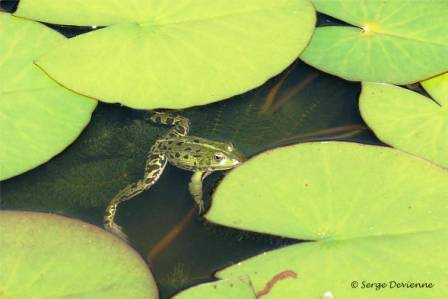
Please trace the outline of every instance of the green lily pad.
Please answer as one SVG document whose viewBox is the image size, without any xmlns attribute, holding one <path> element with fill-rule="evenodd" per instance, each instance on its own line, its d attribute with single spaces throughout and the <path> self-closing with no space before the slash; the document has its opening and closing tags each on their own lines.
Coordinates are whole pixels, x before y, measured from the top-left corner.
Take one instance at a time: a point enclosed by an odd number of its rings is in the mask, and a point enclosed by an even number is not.
<svg viewBox="0 0 448 299">
<path fill-rule="evenodd" d="M 256 291 L 263 290 L 268 282 L 273 281 L 279 284 L 271 289 L 269 298 L 287 298 L 293 294 L 307 298 L 317 298 L 332 295 L 336 298 L 350 298 L 357 295 L 366 298 L 378 298 L 374 290 L 361 290 L 362 282 L 426 282 L 441 286 L 448 270 L 446 245 L 448 241 L 448 224 L 446 217 L 448 210 L 448 172 L 424 160 L 390 148 L 341 142 L 323 142 L 297 145 L 280 148 L 260 154 L 228 174 L 216 190 L 211 209 L 206 215 L 207 219 L 216 223 L 242 229 L 299 239 L 314 240 L 319 242 L 298 244 L 277 250 L 249 259 L 218 273 L 218 277 L 225 278 L 243 274 L 248 275 Z M 448 295 L 447 288 L 414 288 L 388 289 L 384 298 L 404 297 L 421 298 L 432 296 L 438 298 Z M 360 290 L 353 290 L 349 284 L 353 281 L 358 281 Z M 431 252 L 431 259 L 424 256 L 426 252 Z"/>
<path fill-rule="evenodd" d="M 52 80 L 33 63 L 34 59 L 65 40 L 63 36 L 38 23 L 17 18 L 5 13 L 0 13 L 0 53 L 0 114 L 0 130 L 2 134 L 2 146 L 0 152 L 0 180 L 8 178 L 26 171 L 45 162 L 68 146 L 80 133 L 90 120 L 91 113 L 96 108 L 96 101 L 90 99 L 65 89 Z"/>
<path fill-rule="evenodd" d="M 198 1 L 179 4 L 168 0 L 157 1 L 157 6 L 152 2 L 142 1 L 122 2 L 119 11 L 125 11 L 130 21 L 120 20 L 115 25 L 75 37 L 35 62 L 61 84 L 80 93 L 113 103 L 118 102 L 133 108 L 180 108 L 209 103 L 244 92 L 261 84 L 285 68 L 297 58 L 309 40 L 314 28 L 315 12 L 308 0 L 246 0 L 243 5 L 237 0 Z M 59 14 L 58 21 L 77 25 L 78 14 L 68 10 L 73 6 L 84 6 L 82 0 L 77 0 L 65 9 L 65 1 L 34 1 L 36 6 L 42 2 L 42 8 L 33 15 L 29 12 L 25 16 L 40 20 L 46 20 L 43 10 L 48 10 L 48 14 Z M 94 17 L 103 14 L 103 7 L 96 1 L 89 14 L 93 26 L 105 20 L 102 16 L 98 17 L 98 22 L 94 22 Z M 22 15 L 19 7 L 16 15 Z M 119 7 L 113 4 L 111 10 Z"/>
<path fill-rule="evenodd" d="M 360 110 L 365 121 L 382 141 L 397 148 L 424 158 L 444 167 L 448 168 L 448 73 L 423 82 L 423 86 L 434 97 L 434 101 L 413 91 L 392 85 L 364 82 L 360 99 Z"/>
<path fill-rule="evenodd" d="M 446 230 L 403 235 L 358 238 L 354 239 L 337 241 L 331 240 L 295 245 L 265 253 L 241 262 L 217 273 L 218 277 L 224 279 L 244 274 L 251 277 L 255 291 L 266 289 L 266 283 L 275 282 L 267 296 L 262 298 L 276 299 L 293 298 L 310 298 L 327 299 L 342 298 L 385 299 L 408 298 L 416 299 L 425 298 L 445 298 L 448 293 L 445 287 L 446 283 L 446 274 L 448 270 L 446 247 L 448 240 L 448 234 Z M 276 281 L 276 277 L 284 278 Z"/>
<path fill-rule="evenodd" d="M 50 214 L 26 212 L 0 211 L 0 266 L 1 270 L 0 281 L 0 297 L 9 299 L 22 298 L 93 298 L 98 299 L 105 298 L 109 299 L 136 298 L 158 298 L 157 290 L 152 276 L 143 260 L 132 248 L 117 238 L 95 226 L 76 220 Z"/>
<path fill-rule="evenodd" d="M 220 280 L 215 282 L 201 284 L 190 288 L 179 293 L 171 298 L 176 299 L 194 299 L 201 298 L 226 299 L 230 298 L 247 299 L 256 299 L 255 294 L 251 284 L 247 277 L 243 276 L 238 278 L 233 277 L 229 279 Z"/>
<path fill-rule="evenodd" d="M 374 0 L 366 1 L 344 0 L 312 0 L 318 11 L 334 17 L 354 26 L 332 26 L 317 28 L 310 43 L 301 56 L 304 61 L 317 68 L 336 75 L 348 80 L 361 81 L 384 82 L 398 84 L 404 84 L 416 82 L 444 72 L 448 70 L 448 23 L 445 18 L 448 13 L 448 1 L 430 1 Z"/>
</svg>

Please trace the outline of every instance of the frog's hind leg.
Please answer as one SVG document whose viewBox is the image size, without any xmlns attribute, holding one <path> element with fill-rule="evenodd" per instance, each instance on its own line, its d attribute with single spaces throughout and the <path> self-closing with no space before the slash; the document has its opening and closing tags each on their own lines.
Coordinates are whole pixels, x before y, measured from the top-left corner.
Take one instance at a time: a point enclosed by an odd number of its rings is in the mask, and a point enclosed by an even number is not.
<svg viewBox="0 0 448 299">
<path fill-rule="evenodd" d="M 118 193 L 111 201 L 106 209 L 104 220 L 104 225 L 105 229 L 113 233 L 123 239 L 127 239 L 126 235 L 122 232 L 122 228 L 114 222 L 114 220 L 118 205 L 122 202 L 132 198 L 151 187 L 158 180 L 166 165 L 167 160 L 164 154 L 150 154 L 145 169 L 144 178 L 127 186 Z"/>
<path fill-rule="evenodd" d="M 188 135 L 190 128 L 190 122 L 187 118 L 177 115 L 171 114 L 167 112 L 154 112 L 154 114 L 149 117 L 149 120 L 155 123 L 166 125 L 170 125 L 174 126 L 174 129 L 169 131 L 167 135 L 171 134 L 175 134 L 177 136 L 184 136 Z"/>
</svg>

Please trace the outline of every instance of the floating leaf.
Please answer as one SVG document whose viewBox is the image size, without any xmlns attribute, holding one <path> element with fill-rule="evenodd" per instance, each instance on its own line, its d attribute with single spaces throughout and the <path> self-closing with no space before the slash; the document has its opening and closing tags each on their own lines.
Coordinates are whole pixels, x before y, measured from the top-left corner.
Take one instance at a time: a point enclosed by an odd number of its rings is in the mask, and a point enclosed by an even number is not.
<svg viewBox="0 0 448 299">
<path fill-rule="evenodd" d="M 33 59 L 64 41 L 65 37 L 38 23 L 17 18 L 5 13 L 0 13 L 0 49 L 1 53 L 0 62 L 0 130 L 2 134 L 2 146 L 0 152 L 0 158 L 1 168 L 0 179 L 5 179 L 24 172 L 45 162 L 60 152 L 76 138 L 89 121 L 97 102 L 65 89 L 49 78 L 37 67 L 33 63 Z"/>
<path fill-rule="evenodd" d="M 444 167 L 448 167 L 448 74 L 424 81 L 423 85 L 434 98 L 433 100 L 412 91 L 392 85 L 364 82 L 360 99 L 360 109 L 364 119 L 382 141 L 395 147 L 429 160 Z"/>
<path fill-rule="evenodd" d="M 51 214 L 24 212 L 0 211 L 0 297 L 13 299 L 18 298 L 85 298 L 106 299 L 139 298 L 157 298 L 157 290 L 152 276 L 145 263 L 133 249 L 117 238 L 94 226 L 75 220 Z"/>
<path fill-rule="evenodd" d="M 37 60 L 37 64 L 64 86 L 84 94 L 109 102 L 118 102 L 133 108 L 179 108 L 209 103 L 241 93 L 259 85 L 285 68 L 295 60 L 308 42 L 314 28 L 315 18 L 314 9 L 308 0 L 255 0 L 245 1 L 243 6 L 238 0 L 196 1 L 171 2 L 167 0 L 154 2 L 141 0 L 130 5 L 120 1 L 120 7 L 132 21 L 120 20 L 118 24 L 72 38 L 66 43 Z M 80 19 L 76 13 L 72 17 L 63 5 L 69 1 L 43 1 L 42 10 L 60 14 L 59 21 Z M 103 6 L 99 6 L 97 1 L 91 8 L 92 19 L 102 13 Z M 25 15 L 40 20 L 48 20 L 39 9 L 34 17 L 29 12 Z M 82 0 L 71 1 L 71 6 L 82 6 Z M 114 2 L 113 9 L 119 5 Z"/>
<path fill-rule="evenodd" d="M 225 299 L 229 298 L 248 299 L 256 299 L 255 294 L 253 289 L 249 281 L 244 276 L 240 278 L 232 278 L 209 283 L 206 283 L 195 286 L 181 292 L 173 297 L 171 299 L 193 299 L 202 298 Z"/>
<path fill-rule="evenodd" d="M 357 27 L 341 26 L 333 26 L 317 28 L 310 43 L 300 58 L 306 62 L 322 70 L 336 75 L 348 80 L 357 80 L 401 84 L 412 83 L 448 71 L 448 23 L 446 19 L 448 12 L 448 1 L 425 1 L 379 0 L 362 1 L 346 0 L 312 0 L 318 11 L 339 19 Z"/>
<path fill-rule="evenodd" d="M 280 148 L 265 152 L 252 158 L 226 176 L 215 192 L 212 206 L 205 218 L 220 224 L 230 224 L 234 227 L 300 239 L 354 238 L 368 235 L 399 234 L 440 228 L 448 226 L 448 222 L 443 220 L 447 213 L 448 176 L 447 172 L 423 160 L 390 148 L 341 142 L 324 142 L 320 143 L 308 143 Z"/>
<path fill-rule="evenodd" d="M 448 269 L 446 247 L 448 240 L 447 230 L 400 235 L 392 235 L 380 237 L 369 237 L 335 241 L 330 240 L 289 246 L 262 254 L 241 262 L 217 273 L 218 278 L 226 279 L 244 274 L 250 276 L 256 291 L 266 290 L 266 285 L 270 282 L 273 286 L 264 298 L 274 299 L 293 298 L 312 298 L 325 299 L 342 298 L 385 299 L 408 298 L 418 299 L 423 298 L 445 298 L 448 292 L 444 286 Z"/>
<path fill-rule="evenodd" d="M 323 142 L 290 146 L 269 151 L 254 157 L 227 175 L 215 192 L 211 209 L 206 215 L 207 219 L 216 223 L 248 230 L 300 239 L 315 240 L 319 242 L 294 245 L 256 257 L 222 272 L 217 276 L 227 278 L 235 275 L 248 274 L 256 291 L 264 289 L 267 282 L 273 280 L 279 284 L 271 289 L 272 298 L 287 298 L 286 294 L 300 294 L 305 298 L 318 298 L 327 292 L 332 292 L 335 298 L 353 296 L 353 290 L 350 286 L 350 281 L 359 280 L 360 287 L 363 280 L 368 282 L 399 281 L 425 282 L 441 285 L 448 269 L 448 254 L 445 248 L 448 240 L 448 224 L 446 217 L 448 210 L 448 172 L 423 160 L 390 148 L 341 142 Z M 390 292 L 385 298 L 396 298 L 398 292 L 421 298 L 430 294 L 437 298 L 448 295 L 446 288 L 429 289 L 425 288 L 418 289 Z M 298 277 L 280 282 L 277 277 L 294 274 Z M 378 293 L 364 291 L 365 298 L 375 298 Z M 431 252 L 431 259 L 421 258 L 425 252 Z"/>
</svg>

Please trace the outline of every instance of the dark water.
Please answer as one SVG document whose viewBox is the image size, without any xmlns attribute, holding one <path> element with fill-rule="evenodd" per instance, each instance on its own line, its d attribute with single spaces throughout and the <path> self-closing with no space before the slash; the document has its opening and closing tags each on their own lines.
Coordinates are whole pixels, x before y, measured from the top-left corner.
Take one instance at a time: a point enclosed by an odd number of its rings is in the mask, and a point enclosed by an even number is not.
<svg viewBox="0 0 448 299">
<path fill-rule="evenodd" d="M 373 144 L 380 144 L 363 122 L 358 111 L 357 100 L 361 85 L 340 79 L 314 69 L 297 60 L 285 71 L 258 88 L 228 100 L 178 112 L 192 121 L 192 134 L 210 139 L 231 141 L 248 157 L 263 151 L 283 145 L 320 140 L 345 140 Z M 63 152 L 47 163 L 31 171 L 1 183 L 1 208 L 6 209 L 49 211 L 80 219 L 101 227 L 104 209 L 115 193 L 130 183 L 139 179 L 143 172 L 147 151 L 158 135 L 168 128 L 148 123 L 142 119 L 147 112 L 100 103 L 93 115 L 91 122 L 79 138 Z M 276 237 L 239 231 L 210 224 L 201 219 L 193 209 L 194 205 L 187 188 L 191 173 L 168 166 L 161 178 L 151 189 L 120 205 L 116 219 L 129 236 L 131 244 L 146 259 L 151 254 L 151 269 L 155 276 L 163 298 L 187 286 L 211 279 L 214 271 L 264 251 L 287 245 L 298 241 Z M 215 173 L 206 180 L 204 190 L 207 199 L 225 174 Z M 50 26 L 69 37 L 90 30 L 89 28 L 78 28 L 67 26 Z M 161 242 L 177 224 L 179 232 L 170 242 Z M 331 21 L 321 18 L 321 23 Z"/>
<path fill-rule="evenodd" d="M 14 12 L 16 9 L 19 1 L 17 0 L 0 0 L 0 11 L 3 10 L 9 12 Z"/>
</svg>

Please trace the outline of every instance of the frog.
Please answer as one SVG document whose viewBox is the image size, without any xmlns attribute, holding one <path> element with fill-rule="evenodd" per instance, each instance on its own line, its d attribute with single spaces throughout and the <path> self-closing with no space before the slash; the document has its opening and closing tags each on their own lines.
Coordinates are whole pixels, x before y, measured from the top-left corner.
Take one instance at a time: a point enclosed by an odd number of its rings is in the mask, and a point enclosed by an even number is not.
<svg viewBox="0 0 448 299">
<path fill-rule="evenodd" d="M 204 206 L 202 185 L 205 178 L 212 173 L 216 171 L 222 171 L 232 169 L 242 164 L 245 160 L 244 156 L 237 150 L 233 144 L 229 142 L 215 141 L 204 138 L 189 135 L 190 127 L 190 122 L 188 118 L 168 112 L 161 112 L 155 111 L 144 119 L 157 124 L 172 126 L 167 132 L 158 137 L 151 147 L 148 153 L 143 178 L 134 183 L 128 185 L 116 194 L 110 202 L 106 209 L 104 217 L 104 226 L 106 230 L 123 239 L 128 239 L 122 228 L 114 221 L 117 210 L 119 204 L 136 196 L 146 190 L 150 189 L 159 179 L 168 163 L 181 169 L 193 172 L 188 186 L 190 194 L 197 205 L 199 210 L 199 214 L 204 213 Z"/>
</svg>

